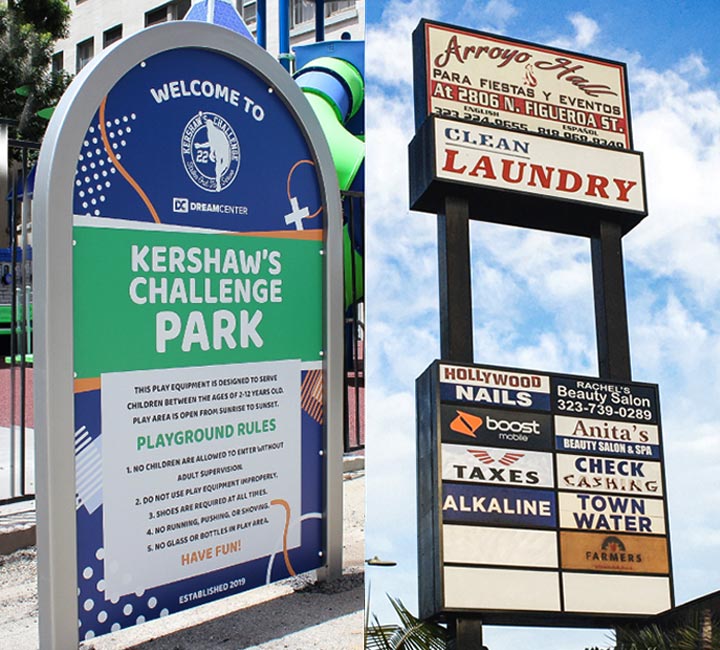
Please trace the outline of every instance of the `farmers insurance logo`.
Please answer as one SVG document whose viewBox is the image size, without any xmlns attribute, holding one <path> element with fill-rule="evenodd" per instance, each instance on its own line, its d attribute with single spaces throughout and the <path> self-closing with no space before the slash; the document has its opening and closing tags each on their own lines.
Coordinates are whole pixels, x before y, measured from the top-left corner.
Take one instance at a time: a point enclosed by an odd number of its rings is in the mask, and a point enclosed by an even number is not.
<svg viewBox="0 0 720 650">
<path fill-rule="evenodd" d="M 228 188 L 236 177 L 240 163 L 240 148 L 238 139 L 231 125 L 221 116 L 215 113 L 201 111 L 190 119 L 183 131 L 181 145 L 183 164 L 190 179 L 199 187 L 209 192 L 220 192 Z"/>
<path fill-rule="evenodd" d="M 586 550 L 585 556 L 589 563 L 596 569 L 608 569 L 612 568 L 621 569 L 633 568 L 626 565 L 637 565 L 643 562 L 642 552 L 627 552 L 625 543 L 618 536 L 608 536 L 602 542 L 599 549 Z"/>
</svg>

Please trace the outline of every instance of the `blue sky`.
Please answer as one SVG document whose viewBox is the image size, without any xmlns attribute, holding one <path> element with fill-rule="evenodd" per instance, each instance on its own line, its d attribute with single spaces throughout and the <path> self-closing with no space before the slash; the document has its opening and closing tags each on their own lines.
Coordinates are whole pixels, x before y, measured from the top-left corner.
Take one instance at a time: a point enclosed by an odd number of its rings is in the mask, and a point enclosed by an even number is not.
<svg viewBox="0 0 720 650">
<path fill-rule="evenodd" d="M 660 384 L 676 600 L 678 604 L 720 588 L 720 473 L 720 319 L 720 198 L 716 189 L 720 183 L 720 48 L 716 37 L 720 6 L 713 2 L 547 2 L 503 1 L 371 0 L 367 2 L 368 228 L 367 277 L 368 467 L 366 554 L 397 560 L 396 569 L 367 569 L 372 609 L 384 620 L 391 618 L 384 593 L 399 597 L 413 609 L 416 604 L 414 379 L 439 355 L 435 217 L 407 211 L 407 146 L 413 134 L 410 35 L 421 16 L 628 63 L 635 147 L 645 154 L 649 216 L 624 239 L 626 284 L 634 380 Z M 475 361 L 484 363 L 592 375 L 597 371 L 589 243 L 584 239 L 479 223 L 472 224 Z M 485 642 L 491 650 L 543 647 L 564 650 L 610 645 L 606 631 L 570 631 L 487 628 Z"/>
</svg>

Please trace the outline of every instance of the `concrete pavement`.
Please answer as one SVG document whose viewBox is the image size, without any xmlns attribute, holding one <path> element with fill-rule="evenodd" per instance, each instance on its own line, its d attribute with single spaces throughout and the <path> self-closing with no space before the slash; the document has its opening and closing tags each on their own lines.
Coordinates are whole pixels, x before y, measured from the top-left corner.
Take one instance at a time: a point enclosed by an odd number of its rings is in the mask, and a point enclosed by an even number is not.
<svg viewBox="0 0 720 650">
<path fill-rule="evenodd" d="M 332 583 L 315 583 L 310 576 L 303 576 L 228 598 L 88 641 L 79 646 L 84 650 L 118 650 L 134 648 L 141 650 L 243 650 L 249 648 L 264 650 L 357 650 L 363 649 L 364 599 L 364 473 L 362 460 L 346 461 L 344 488 L 344 565 L 342 578 Z M 34 547 L 0 557 L 0 640 L 14 650 L 35 650 L 37 646 L 37 589 Z M 13 504 L 16 513 L 9 513 L 6 505 L 0 513 L 0 539 L 3 525 L 9 527 L 14 520 L 15 531 L 29 523 L 35 512 L 25 504 Z"/>
</svg>

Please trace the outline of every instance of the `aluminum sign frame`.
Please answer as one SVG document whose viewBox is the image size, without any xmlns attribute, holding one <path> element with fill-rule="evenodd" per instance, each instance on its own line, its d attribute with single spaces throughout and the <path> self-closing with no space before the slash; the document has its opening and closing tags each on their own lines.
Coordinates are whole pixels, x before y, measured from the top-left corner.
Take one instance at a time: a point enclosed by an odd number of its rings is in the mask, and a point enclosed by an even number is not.
<svg viewBox="0 0 720 650">
<path fill-rule="evenodd" d="M 234 59 L 274 86 L 301 128 L 317 162 L 321 194 L 327 210 L 324 251 L 323 359 L 325 415 L 323 446 L 326 490 L 324 498 L 325 564 L 320 577 L 335 578 L 342 572 L 342 425 L 342 285 L 332 278 L 342 278 L 341 210 L 336 175 L 326 140 L 312 109 L 296 84 L 269 55 L 250 41 L 226 29 L 202 23 L 188 22 L 163 25 L 142 31 L 104 52 L 81 72 L 61 100 L 50 123 L 39 162 L 35 210 L 36 281 L 36 387 L 40 648 L 69 648 L 78 643 L 77 573 L 75 511 L 76 487 L 73 392 L 73 300 L 72 289 L 73 267 L 73 187 L 75 171 L 84 134 L 101 102 L 118 80 L 148 57 L 178 48 L 198 48 Z"/>
</svg>

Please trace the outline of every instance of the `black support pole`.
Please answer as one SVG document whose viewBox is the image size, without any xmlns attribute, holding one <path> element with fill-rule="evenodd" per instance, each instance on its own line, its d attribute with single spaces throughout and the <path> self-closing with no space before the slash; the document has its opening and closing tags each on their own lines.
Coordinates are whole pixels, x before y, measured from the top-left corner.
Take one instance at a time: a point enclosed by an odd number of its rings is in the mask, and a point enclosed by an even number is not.
<svg viewBox="0 0 720 650">
<path fill-rule="evenodd" d="M 473 332 L 469 227 L 469 206 L 467 200 L 447 195 L 444 201 L 444 214 L 438 215 L 438 249 L 440 296 L 440 330 L 441 356 L 442 360 L 473 363 Z M 482 639 L 482 622 L 478 619 L 451 617 L 448 622 L 449 640 L 448 648 L 454 650 L 483 650 Z"/>
<path fill-rule="evenodd" d="M 469 229 L 469 208 L 467 200 L 450 196 L 445 198 L 445 213 L 438 215 L 438 244 L 440 301 L 440 328 L 441 358 L 452 361 L 473 363 L 473 339 Z"/>
<path fill-rule="evenodd" d="M 457 618 L 454 617 L 449 620 L 448 629 L 451 640 L 448 646 L 449 650 L 487 650 L 483 644 L 482 635 L 482 623 L 481 619 Z"/>
<path fill-rule="evenodd" d="M 606 379 L 631 380 L 631 367 L 622 250 L 622 232 L 619 225 L 604 221 L 600 223 L 598 234 L 592 237 L 591 246 L 599 370 L 600 377 Z"/>
</svg>

